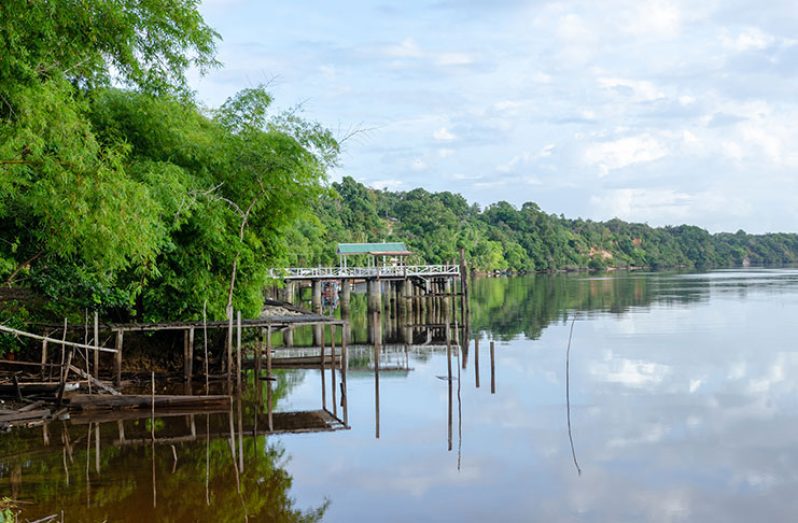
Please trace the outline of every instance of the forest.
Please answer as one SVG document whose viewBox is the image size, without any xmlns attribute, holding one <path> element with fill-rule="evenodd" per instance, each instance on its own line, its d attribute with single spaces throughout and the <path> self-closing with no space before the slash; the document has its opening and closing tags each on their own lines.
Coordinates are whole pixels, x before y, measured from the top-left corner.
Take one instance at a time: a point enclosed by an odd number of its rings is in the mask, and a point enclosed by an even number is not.
<svg viewBox="0 0 798 523">
<path fill-rule="evenodd" d="M 653 269 L 678 268 L 701 269 L 742 266 L 781 266 L 798 262 L 798 235 L 782 233 L 754 235 L 743 232 L 711 234 L 706 230 L 690 225 L 656 227 L 614 219 L 606 222 L 568 218 L 544 212 L 536 203 L 528 202 L 518 208 L 506 202 L 491 204 L 483 209 L 452 192 L 432 193 L 420 188 L 405 192 L 395 192 L 371 189 L 349 177 L 345 177 L 317 200 L 314 216 L 302 218 L 298 227 L 290 231 L 293 263 L 299 266 L 335 264 L 335 243 L 341 241 L 405 241 L 422 262 L 441 263 L 458 259 L 460 248 L 464 249 L 471 268 L 479 272 L 530 272 L 619 268 L 642 268 Z"/>
<path fill-rule="evenodd" d="M 348 177 L 330 184 L 330 172 L 339 166 L 340 142 L 333 133 L 295 109 L 277 110 L 267 89 L 257 86 L 238 92 L 217 108 L 202 105 L 188 84 L 187 70 L 207 71 L 220 66 L 214 55 L 219 35 L 203 21 L 194 1 L 32 2 L 10 0 L 0 6 L 0 321 L 22 325 L 31 314 L 81 321 L 81 311 L 96 310 L 110 320 L 141 321 L 198 319 L 206 306 L 210 318 L 223 319 L 234 308 L 249 316 L 260 313 L 271 267 L 334 264 L 336 242 L 405 240 L 421 262 L 435 263 L 455 260 L 462 247 L 473 270 L 526 272 L 634 267 L 652 268 L 790 264 L 798 259 L 798 237 L 794 234 L 749 235 L 743 232 L 716 235 L 689 225 L 658 228 L 620 221 L 597 222 L 548 214 L 531 201 L 518 208 L 503 201 L 482 208 L 451 192 L 431 193 L 421 188 L 403 192 L 376 191 Z"/>
</svg>

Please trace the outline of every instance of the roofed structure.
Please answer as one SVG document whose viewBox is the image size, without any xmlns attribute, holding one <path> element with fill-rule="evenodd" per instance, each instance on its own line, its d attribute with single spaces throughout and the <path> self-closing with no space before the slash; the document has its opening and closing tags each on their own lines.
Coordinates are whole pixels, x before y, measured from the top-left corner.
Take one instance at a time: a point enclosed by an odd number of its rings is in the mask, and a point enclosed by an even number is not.
<svg viewBox="0 0 798 523">
<path fill-rule="evenodd" d="M 339 256 L 344 256 L 364 254 L 375 256 L 408 256 L 414 254 L 406 248 L 405 242 L 382 242 L 380 243 L 339 243 L 336 251 Z"/>
<path fill-rule="evenodd" d="M 339 243 L 336 252 L 339 257 L 339 265 L 343 267 L 347 266 L 346 257 L 356 255 L 364 255 L 368 256 L 369 266 L 376 266 L 378 257 L 382 259 L 382 265 L 386 265 L 386 262 L 402 265 L 404 262 L 404 258 L 413 254 L 413 252 L 408 250 L 404 242 L 381 242 L 379 243 Z"/>
</svg>

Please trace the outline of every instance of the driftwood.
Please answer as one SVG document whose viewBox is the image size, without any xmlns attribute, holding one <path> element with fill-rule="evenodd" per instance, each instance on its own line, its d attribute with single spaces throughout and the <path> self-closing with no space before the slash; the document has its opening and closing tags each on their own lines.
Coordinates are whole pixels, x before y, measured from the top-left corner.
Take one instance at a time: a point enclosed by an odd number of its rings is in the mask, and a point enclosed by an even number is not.
<svg viewBox="0 0 798 523">
<path fill-rule="evenodd" d="M 187 408 L 198 409 L 209 408 L 213 409 L 222 408 L 229 408 L 231 400 L 230 396 L 221 395 L 207 396 L 163 395 L 159 396 L 141 395 L 126 395 L 102 396 L 81 394 L 70 396 L 69 401 L 70 410 L 79 410 L 86 411 L 91 410 L 152 408 L 153 406 L 157 409 L 170 408 Z"/>
<path fill-rule="evenodd" d="M 112 387 L 96 379 L 92 376 L 88 374 L 84 371 L 74 366 L 70 365 L 69 370 L 87 380 L 98 388 L 113 395 L 121 395 L 121 393 Z"/>
</svg>

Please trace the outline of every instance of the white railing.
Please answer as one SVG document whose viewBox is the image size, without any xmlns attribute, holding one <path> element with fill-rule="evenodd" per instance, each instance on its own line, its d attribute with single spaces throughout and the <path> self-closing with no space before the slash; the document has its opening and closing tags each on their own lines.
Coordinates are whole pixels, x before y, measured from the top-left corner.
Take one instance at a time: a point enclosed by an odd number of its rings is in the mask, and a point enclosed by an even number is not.
<svg viewBox="0 0 798 523">
<path fill-rule="evenodd" d="M 460 276 L 460 270 L 458 265 L 448 264 L 440 265 L 391 266 L 383 267 L 332 267 L 298 268 L 270 269 L 270 277 L 279 278 L 286 280 L 297 279 L 339 279 L 378 278 L 403 278 L 416 276 L 423 277 L 452 276 Z"/>
</svg>

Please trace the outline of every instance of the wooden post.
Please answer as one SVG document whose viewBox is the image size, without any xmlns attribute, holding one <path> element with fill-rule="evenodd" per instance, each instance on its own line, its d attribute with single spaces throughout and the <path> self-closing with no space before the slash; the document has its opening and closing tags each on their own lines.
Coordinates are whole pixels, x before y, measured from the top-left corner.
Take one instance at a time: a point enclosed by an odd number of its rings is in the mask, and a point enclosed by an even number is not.
<svg viewBox="0 0 798 523">
<path fill-rule="evenodd" d="M 45 374 L 48 356 L 48 340 L 44 339 L 42 342 L 41 361 L 41 379 L 44 380 L 45 378 Z M 45 336 L 47 335 L 45 332 Z"/>
<path fill-rule="evenodd" d="M 331 396 L 333 408 L 333 415 L 337 417 L 337 405 L 336 376 L 335 372 L 336 368 L 335 359 L 335 325 L 331 323 L 330 327 L 331 343 L 331 359 L 332 359 L 330 368 L 331 372 L 331 386 L 332 392 Z"/>
<path fill-rule="evenodd" d="M 99 334 L 98 317 L 98 313 L 96 310 L 94 313 L 94 345 L 95 349 L 99 348 Z M 95 350 L 93 355 L 94 369 L 94 374 L 95 378 L 99 379 L 99 351 L 100 350 Z"/>
<path fill-rule="evenodd" d="M 204 364 L 205 386 L 206 395 L 210 394 L 209 393 L 209 363 L 208 344 L 207 321 L 207 299 L 203 305 L 203 332 L 204 354 Z"/>
<path fill-rule="evenodd" d="M 59 387 L 57 395 L 56 405 L 56 409 L 60 409 L 62 403 L 63 395 L 71 363 L 75 349 L 71 347 L 68 352 L 66 359 L 66 364 L 61 369 L 61 375 Z"/>
<path fill-rule="evenodd" d="M 228 325 L 227 348 L 227 379 L 228 387 L 232 386 L 232 377 L 233 357 L 233 310 L 229 308 L 228 313 Z"/>
<path fill-rule="evenodd" d="M 348 427 L 348 410 L 347 387 L 348 353 L 347 348 L 346 326 L 345 328 L 344 326 L 342 336 L 341 374 L 342 378 L 341 389 L 341 400 L 343 409 L 344 425 Z"/>
<path fill-rule="evenodd" d="M 115 347 L 118 352 L 114 355 L 115 367 L 114 372 L 115 378 L 114 382 L 117 387 L 121 386 L 121 373 L 123 353 L 123 347 L 124 331 L 120 329 L 116 331 L 116 338 Z"/>
<path fill-rule="evenodd" d="M 259 383 L 261 378 L 262 359 L 263 345 L 263 338 L 265 338 L 265 329 L 261 328 L 261 336 L 256 336 L 255 351 L 254 363 L 255 373 L 255 384 Z"/>
<path fill-rule="evenodd" d="M 495 343 L 492 339 L 490 342 L 490 355 L 491 365 L 490 363 L 491 371 L 491 393 L 495 394 L 496 390 L 495 369 Z"/>
<path fill-rule="evenodd" d="M 320 332 L 320 368 L 321 376 L 322 398 L 322 405 L 324 410 L 326 410 L 326 391 L 325 360 L 325 347 L 324 332 L 323 327 Z"/>
<path fill-rule="evenodd" d="M 195 334 L 194 327 L 190 327 L 188 330 L 184 331 L 184 341 L 185 345 L 184 358 L 184 380 L 188 383 L 192 382 L 193 374 L 193 365 L 194 355 L 193 351 L 194 347 L 194 340 Z"/>
<path fill-rule="evenodd" d="M 270 325 L 267 329 L 266 347 L 267 359 L 267 402 L 268 424 L 269 431 L 273 431 L 272 400 L 272 341 L 271 337 L 272 333 L 272 329 Z"/>
<path fill-rule="evenodd" d="M 237 321 L 236 344 L 236 366 L 237 376 L 236 380 L 237 388 L 240 392 L 241 388 L 242 360 L 241 347 L 241 340 L 242 336 L 241 329 L 241 313 L 240 309 L 237 313 Z"/>
</svg>

